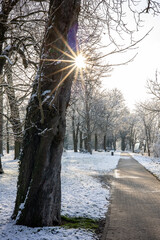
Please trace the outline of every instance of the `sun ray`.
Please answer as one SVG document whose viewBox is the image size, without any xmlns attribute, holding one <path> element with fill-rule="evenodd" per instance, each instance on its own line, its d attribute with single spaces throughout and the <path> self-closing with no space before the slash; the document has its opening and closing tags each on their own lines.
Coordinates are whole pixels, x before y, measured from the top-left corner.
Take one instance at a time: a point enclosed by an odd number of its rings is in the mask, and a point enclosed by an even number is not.
<svg viewBox="0 0 160 240">
<path fill-rule="evenodd" d="M 69 75 L 73 72 L 76 67 L 77 66 L 73 66 L 71 70 L 65 75 L 58 85 L 54 88 L 50 94 L 51 96 L 57 89 L 58 88 L 59 88 Z"/>
<path fill-rule="evenodd" d="M 62 42 L 63 42 L 66 47 L 66 51 L 58 48 L 56 45 L 55 47 L 52 43 L 51 47 L 57 51 L 68 57 L 70 59 L 59 59 L 61 58 L 55 59 L 41 59 L 41 61 L 48 62 L 55 62 L 60 63 L 62 62 L 67 63 L 71 63 L 66 65 L 68 66 L 63 67 L 60 69 L 46 76 L 48 77 L 57 74 L 64 71 L 68 69 L 68 71 L 57 85 L 43 101 L 42 104 L 44 104 L 54 93 L 63 83 L 72 72 L 76 69 L 74 76 L 73 82 L 76 82 L 79 75 L 80 73 L 81 82 L 83 90 L 85 86 L 85 79 L 84 81 L 83 71 L 86 70 L 87 72 L 87 68 L 88 60 L 83 53 L 83 52 L 80 51 L 78 44 L 76 44 L 76 49 L 75 53 L 74 51 L 70 46 L 65 39 L 58 30 L 54 27 L 54 29 L 57 34 L 57 35 Z M 54 97 L 50 102 L 50 107 L 52 104 L 56 96 L 57 92 Z"/>
<path fill-rule="evenodd" d="M 64 51 L 53 45 L 52 46 L 53 48 L 62 53 L 70 58 L 74 60 L 76 58 L 74 57 L 68 53 Z"/>
<path fill-rule="evenodd" d="M 63 59 L 41 59 L 41 61 L 50 62 L 71 62 L 72 63 L 76 61 L 73 60 L 69 60 L 65 59 L 67 60 Z"/>
<path fill-rule="evenodd" d="M 75 64 L 70 71 L 66 74 L 60 82 L 51 92 L 48 96 L 51 97 L 52 94 L 59 88 L 69 75 L 73 72 L 76 67 Z M 41 103 L 44 104 L 47 100 L 49 98 L 44 98 L 46 99 Z"/>
<path fill-rule="evenodd" d="M 76 64 L 73 64 L 75 63 L 71 64 L 65 67 L 54 72 L 46 76 L 47 77 L 54 75 L 60 72 L 64 71 L 69 68 L 70 68 Z"/>
</svg>

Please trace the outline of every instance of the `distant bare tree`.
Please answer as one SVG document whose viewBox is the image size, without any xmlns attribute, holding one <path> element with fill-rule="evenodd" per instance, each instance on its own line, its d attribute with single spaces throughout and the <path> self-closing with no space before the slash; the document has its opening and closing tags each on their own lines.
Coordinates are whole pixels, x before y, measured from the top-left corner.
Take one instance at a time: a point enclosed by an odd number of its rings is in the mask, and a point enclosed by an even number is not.
<svg viewBox="0 0 160 240">
<path fill-rule="evenodd" d="M 153 112 L 152 113 L 146 109 L 144 108 L 142 104 L 138 104 L 140 105 L 137 105 L 136 110 L 140 118 L 143 125 L 144 134 L 145 138 L 144 139 L 148 154 L 149 157 L 151 153 L 151 150 L 154 140 L 156 132 L 156 131 L 158 124 L 157 118 L 157 114 Z"/>
</svg>

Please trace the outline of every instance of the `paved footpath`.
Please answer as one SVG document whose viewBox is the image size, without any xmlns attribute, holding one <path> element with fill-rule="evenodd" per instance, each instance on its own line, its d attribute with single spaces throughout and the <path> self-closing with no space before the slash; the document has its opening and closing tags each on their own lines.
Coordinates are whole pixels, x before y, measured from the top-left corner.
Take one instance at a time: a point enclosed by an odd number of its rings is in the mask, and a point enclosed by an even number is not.
<svg viewBox="0 0 160 240">
<path fill-rule="evenodd" d="M 106 220 L 106 225 L 103 234 L 102 240 L 160 240 L 160 182 L 140 164 L 130 156 L 126 154 L 123 154 L 120 160 L 117 168 L 114 172 L 114 175 L 112 183 L 111 203 L 107 219 Z"/>
</svg>

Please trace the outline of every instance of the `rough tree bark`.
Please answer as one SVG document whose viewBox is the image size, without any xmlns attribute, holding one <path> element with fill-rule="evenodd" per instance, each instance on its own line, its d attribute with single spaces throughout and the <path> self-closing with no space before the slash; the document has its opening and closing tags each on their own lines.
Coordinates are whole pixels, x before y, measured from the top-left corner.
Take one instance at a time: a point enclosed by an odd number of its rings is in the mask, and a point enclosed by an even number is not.
<svg viewBox="0 0 160 240">
<path fill-rule="evenodd" d="M 147 148 L 148 156 L 150 156 L 150 149 L 151 141 L 150 136 L 150 132 L 149 128 L 145 125 L 146 141 L 146 146 Z"/>
<path fill-rule="evenodd" d="M 11 113 L 9 118 L 12 125 L 12 129 L 14 134 L 15 148 L 15 152 L 14 159 L 19 159 L 20 152 L 21 148 L 22 136 L 22 123 L 21 125 L 19 110 L 16 98 L 15 91 L 13 86 L 12 71 L 12 67 L 10 64 L 6 64 L 5 68 L 6 72 L 7 82 L 5 89 L 8 99 Z"/>
<path fill-rule="evenodd" d="M 103 144 L 103 148 L 106 152 L 106 135 L 104 135 Z"/>
<path fill-rule="evenodd" d="M 6 61 L 6 60 L 5 56 L 3 52 L 3 47 L 5 46 L 3 46 L 5 39 L 5 35 L 8 29 L 8 23 L 7 25 L 8 17 L 9 15 L 12 10 L 19 0 L 2 0 L 1 3 L 0 20 L 0 75 L 2 74 L 3 68 Z"/>
<path fill-rule="evenodd" d="M 79 136 L 79 148 L 81 152 L 83 147 L 83 142 L 82 131 L 80 131 Z"/>
<path fill-rule="evenodd" d="M 95 151 L 99 150 L 98 149 L 98 138 L 96 133 L 95 135 Z"/>
<path fill-rule="evenodd" d="M 115 152 L 116 150 L 116 142 L 117 140 L 115 136 L 113 136 L 113 146 Z"/>
<path fill-rule="evenodd" d="M 7 20 L 8 22 L 8 17 L 10 13 L 19 0 L 13 0 L 15 1 L 9 0 L 2 0 L 1 3 L 0 20 L 0 78 L 2 78 L 3 68 L 5 64 L 6 60 L 6 57 L 4 53 L 3 52 L 4 43 L 5 39 L 5 35 L 7 31 L 8 27 Z M 0 157 L 0 165 L 1 173 L 3 172 L 2 168 L 1 159 Z M 0 117 L 1 118 L 2 118 L 2 114 Z M 1 122 L 2 120 L 2 119 L 0 120 Z"/>
<path fill-rule="evenodd" d="M 75 112 L 73 109 L 72 122 L 72 127 L 73 141 L 74 152 L 77 152 L 78 150 L 78 140 L 79 126 L 79 121 L 75 127 Z"/>
<path fill-rule="evenodd" d="M 0 156 L 0 174 L 5 173 L 3 171 L 1 159 L 1 154 Z"/>
<path fill-rule="evenodd" d="M 3 153 L 3 92 L 2 81 L 0 81 L 0 114 L 1 112 L 0 117 L 0 154 L 2 157 Z"/>
<path fill-rule="evenodd" d="M 1 112 L 0 117 L 0 174 L 4 173 L 3 172 L 2 164 L 1 159 L 2 154 L 3 156 L 3 91 L 1 83 L 2 85 L 2 77 L 0 73 L 0 86 L 1 84 L 0 89 L 0 114 Z"/>
<path fill-rule="evenodd" d="M 9 126 L 8 122 L 9 123 L 7 118 L 6 127 L 6 150 L 8 155 L 9 153 L 9 129 L 8 124 Z"/>
<path fill-rule="evenodd" d="M 60 81 L 64 77 L 65 71 L 59 72 L 57 74 L 53 74 L 62 68 L 62 61 L 61 63 L 53 61 L 41 61 L 38 73 L 34 83 L 32 95 L 28 106 L 25 127 L 25 132 L 23 142 L 23 146 L 21 158 L 20 171 L 18 181 L 18 188 L 14 213 L 12 218 L 16 218 L 17 224 L 25 225 L 34 227 L 39 226 L 46 226 L 57 225 L 61 223 L 60 208 L 61 210 L 61 182 L 60 178 L 61 166 L 61 157 L 63 150 L 63 142 L 65 134 L 66 116 L 66 110 L 69 101 L 73 76 L 66 79 L 60 87 L 59 85 Z M 80 0 L 50 0 L 49 16 L 42 48 L 41 59 L 61 59 L 66 57 L 59 51 L 55 50 L 55 47 L 66 51 L 66 47 L 62 39 L 62 35 L 65 41 L 71 32 L 72 34 L 72 43 L 75 41 L 77 28 L 78 16 L 80 8 Z M 52 90 L 59 86 L 54 92 Z"/>
<path fill-rule="evenodd" d="M 85 141 L 86 145 L 85 148 L 91 155 L 92 153 L 91 138 L 91 133 L 90 118 L 89 104 L 88 93 L 89 95 L 86 83 L 84 88 L 85 92 L 85 113 L 86 129 L 86 137 Z"/>
<path fill-rule="evenodd" d="M 121 136 L 121 150 L 124 151 L 125 151 L 126 145 L 126 136 Z"/>
</svg>

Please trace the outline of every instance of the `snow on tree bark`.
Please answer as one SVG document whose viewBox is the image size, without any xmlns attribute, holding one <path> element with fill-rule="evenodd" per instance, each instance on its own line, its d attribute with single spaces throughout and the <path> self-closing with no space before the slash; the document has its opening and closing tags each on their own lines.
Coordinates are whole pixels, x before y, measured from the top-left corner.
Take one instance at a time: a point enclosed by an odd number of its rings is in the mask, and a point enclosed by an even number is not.
<svg viewBox="0 0 160 240">
<path fill-rule="evenodd" d="M 52 74 L 65 66 L 61 63 L 41 61 L 38 73 L 34 83 L 32 95 L 27 109 L 27 113 L 25 125 L 25 133 L 23 141 L 23 148 L 21 158 L 20 169 L 18 181 L 18 186 L 15 209 L 12 217 L 17 219 L 17 224 L 25 225 L 34 227 L 39 226 L 48 226 L 60 224 L 61 222 L 60 212 L 61 208 L 61 182 L 60 178 L 61 166 L 61 157 L 63 149 L 63 142 L 65 133 L 66 117 L 66 111 L 70 97 L 71 85 L 72 85 L 73 75 L 67 78 L 59 88 L 51 95 L 45 95 L 44 92 L 51 91 L 57 87 L 61 79 L 63 79 L 64 71 L 57 74 Z M 80 0 L 50 0 L 49 16 L 42 48 L 41 59 L 50 59 L 65 58 L 60 51 L 55 50 L 55 47 L 65 51 L 66 47 L 60 36 L 61 35 L 66 41 L 69 30 L 77 24 L 80 7 Z M 76 31 L 74 31 L 74 39 L 76 36 Z M 60 34 L 56 35 L 58 31 Z"/>
<path fill-rule="evenodd" d="M 4 53 L 3 55 L 3 47 L 5 46 L 3 46 L 5 39 L 5 35 L 7 31 L 8 27 L 7 23 L 8 17 L 10 13 L 19 0 L 13 0 L 15 1 L 9 0 L 2 0 L 1 3 L 0 20 L 0 57 L 1 55 L 0 62 L 0 74 L 2 74 L 3 68 L 5 64 L 6 60 L 6 59 L 5 55 L 3 58 Z"/>
</svg>

